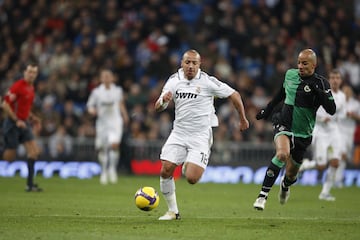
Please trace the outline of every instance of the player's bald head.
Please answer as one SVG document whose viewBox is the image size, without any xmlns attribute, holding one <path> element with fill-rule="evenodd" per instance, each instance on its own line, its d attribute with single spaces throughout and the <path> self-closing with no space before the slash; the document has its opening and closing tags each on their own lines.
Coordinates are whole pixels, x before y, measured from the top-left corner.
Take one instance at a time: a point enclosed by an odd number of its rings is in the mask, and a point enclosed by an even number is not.
<svg viewBox="0 0 360 240">
<path fill-rule="evenodd" d="M 199 61 L 201 61 L 201 57 L 199 53 L 200 52 L 195 51 L 197 50 L 191 49 L 189 50 L 187 50 L 183 55 L 182 60 L 184 60 L 186 58 L 195 58 Z"/>
<path fill-rule="evenodd" d="M 315 52 L 311 49 L 306 49 L 302 50 L 299 54 L 299 58 L 302 59 L 306 60 L 310 62 L 315 65 L 317 64 L 317 57 Z"/>
</svg>

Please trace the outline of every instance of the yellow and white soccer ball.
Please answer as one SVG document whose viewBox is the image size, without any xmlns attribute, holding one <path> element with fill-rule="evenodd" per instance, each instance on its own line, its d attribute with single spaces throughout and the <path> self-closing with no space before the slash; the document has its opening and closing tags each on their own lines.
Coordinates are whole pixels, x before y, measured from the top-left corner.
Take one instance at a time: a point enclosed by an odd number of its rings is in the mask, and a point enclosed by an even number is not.
<svg viewBox="0 0 360 240">
<path fill-rule="evenodd" d="M 159 204 L 160 198 L 157 192 L 153 187 L 145 186 L 146 187 L 141 187 L 135 194 L 135 203 L 138 208 L 144 211 L 150 211 L 156 208 Z"/>
</svg>

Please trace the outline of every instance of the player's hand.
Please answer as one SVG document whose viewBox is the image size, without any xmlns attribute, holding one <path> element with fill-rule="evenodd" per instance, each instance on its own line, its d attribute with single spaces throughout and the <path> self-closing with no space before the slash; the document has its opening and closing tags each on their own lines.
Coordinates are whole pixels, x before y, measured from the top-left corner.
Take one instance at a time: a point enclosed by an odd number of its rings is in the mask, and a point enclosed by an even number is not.
<svg viewBox="0 0 360 240">
<path fill-rule="evenodd" d="M 258 120 L 262 119 L 266 119 L 270 116 L 271 112 L 272 111 L 270 111 L 266 108 L 262 109 L 256 114 L 256 119 Z"/>
<path fill-rule="evenodd" d="M 96 117 L 97 116 L 97 112 L 95 108 L 90 108 L 89 107 L 88 112 L 92 117 Z"/>
<path fill-rule="evenodd" d="M 240 121 L 240 131 L 243 131 L 249 128 L 249 122 L 246 118 L 241 120 Z"/>
<path fill-rule="evenodd" d="M 308 85 L 312 91 L 316 94 L 323 92 L 322 88 L 321 90 L 318 83 L 310 82 L 312 83 L 308 83 Z"/>
<path fill-rule="evenodd" d="M 16 126 L 19 128 L 26 128 L 26 124 L 25 121 L 18 119 L 16 122 Z"/>
<path fill-rule="evenodd" d="M 166 103 L 170 102 L 172 98 L 172 94 L 170 91 L 168 92 L 165 94 L 164 94 L 163 98 L 163 102 Z"/>
</svg>

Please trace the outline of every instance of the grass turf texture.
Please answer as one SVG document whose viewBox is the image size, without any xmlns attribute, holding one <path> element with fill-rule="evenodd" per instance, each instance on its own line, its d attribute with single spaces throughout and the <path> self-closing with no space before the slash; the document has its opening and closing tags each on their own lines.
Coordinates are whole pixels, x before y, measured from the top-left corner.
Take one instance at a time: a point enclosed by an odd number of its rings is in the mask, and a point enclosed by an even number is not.
<svg viewBox="0 0 360 240">
<path fill-rule="evenodd" d="M 11 178 L 0 178 L 0 239 L 87 239 L 144 239 L 148 240 L 173 239 L 286 239 L 359 239 L 360 233 L 360 189 L 355 187 L 339 189 L 334 189 L 333 193 L 338 199 L 334 202 L 324 202 L 317 199 L 321 186 L 311 187 L 294 185 L 289 201 L 286 205 L 280 205 L 277 198 L 278 186 L 274 186 L 264 211 L 255 211 L 252 206 L 260 188 L 260 185 L 228 184 L 205 184 L 189 185 L 184 179 L 176 180 L 178 203 L 182 217 L 181 221 L 158 221 L 157 218 L 167 211 L 166 205 L 161 194 L 160 204 L 158 208 L 150 212 L 145 212 L 137 209 L 134 203 L 134 193 L 142 186 L 153 186 L 159 191 L 159 177 L 149 177 L 121 176 L 117 185 L 101 186 L 96 178 L 88 180 L 52 178 L 48 179 L 36 178 L 45 191 L 41 193 L 28 193 L 24 191 L 25 180 L 19 177 Z"/>
</svg>

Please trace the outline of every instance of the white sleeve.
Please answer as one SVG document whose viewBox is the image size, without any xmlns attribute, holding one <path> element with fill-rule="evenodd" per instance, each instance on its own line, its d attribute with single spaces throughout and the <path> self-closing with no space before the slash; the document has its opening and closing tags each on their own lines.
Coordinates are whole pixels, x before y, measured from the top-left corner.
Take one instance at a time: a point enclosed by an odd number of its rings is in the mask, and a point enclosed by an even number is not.
<svg viewBox="0 0 360 240">
<path fill-rule="evenodd" d="M 340 98 L 339 111 L 337 111 L 336 116 L 337 114 L 337 119 L 341 121 L 342 120 L 346 119 L 346 99 L 345 95 L 341 95 L 344 97 Z"/>
<path fill-rule="evenodd" d="M 124 99 L 123 89 L 120 87 L 118 87 L 119 97 L 119 102 L 122 102 Z"/>
<path fill-rule="evenodd" d="M 174 97 L 175 93 L 175 86 L 177 78 L 172 76 L 172 77 L 169 78 L 165 84 L 162 90 L 161 94 L 159 98 L 164 97 L 162 96 L 166 94 L 166 93 L 170 91 Z"/>
<path fill-rule="evenodd" d="M 326 112 L 322 106 L 321 105 L 317 111 L 316 116 L 316 120 L 320 122 L 324 122 L 324 120 L 331 117 L 331 115 L 330 115 Z"/>
<path fill-rule="evenodd" d="M 218 80 L 217 78 L 213 77 L 209 77 L 210 84 L 212 91 L 216 97 L 221 98 L 226 98 L 228 97 L 235 92 L 235 89 L 232 88 L 227 84 Z"/>
<path fill-rule="evenodd" d="M 91 93 L 89 97 L 86 105 L 88 110 L 90 108 L 95 108 L 96 106 L 96 90 L 94 89 Z"/>
</svg>

